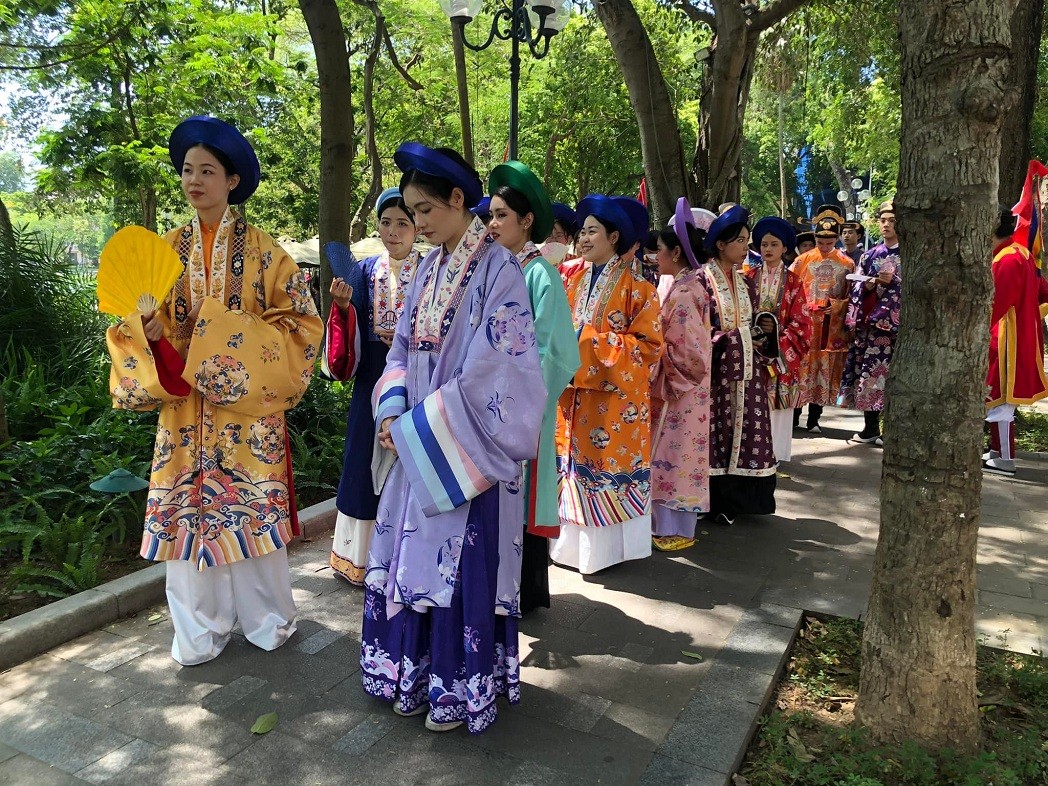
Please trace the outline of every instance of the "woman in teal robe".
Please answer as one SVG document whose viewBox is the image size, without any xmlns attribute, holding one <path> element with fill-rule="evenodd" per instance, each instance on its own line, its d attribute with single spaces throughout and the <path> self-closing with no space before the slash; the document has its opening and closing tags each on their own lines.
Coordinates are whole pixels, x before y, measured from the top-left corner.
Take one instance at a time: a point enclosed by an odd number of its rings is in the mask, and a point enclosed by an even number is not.
<svg viewBox="0 0 1048 786">
<path fill-rule="evenodd" d="M 496 167 L 489 177 L 491 217 L 487 226 L 491 237 L 514 254 L 523 268 L 532 307 L 537 346 L 547 395 L 536 460 L 527 462 L 525 469 L 526 498 L 520 595 L 520 612 L 525 613 L 539 606 L 550 607 L 548 575 L 548 539 L 559 536 L 558 493 L 555 435 L 558 399 L 579 368 L 580 356 L 569 305 L 558 271 L 543 256 L 533 241 L 546 238 L 553 227 L 552 206 L 545 188 L 535 174 L 520 161 L 509 161 Z"/>
</svg>

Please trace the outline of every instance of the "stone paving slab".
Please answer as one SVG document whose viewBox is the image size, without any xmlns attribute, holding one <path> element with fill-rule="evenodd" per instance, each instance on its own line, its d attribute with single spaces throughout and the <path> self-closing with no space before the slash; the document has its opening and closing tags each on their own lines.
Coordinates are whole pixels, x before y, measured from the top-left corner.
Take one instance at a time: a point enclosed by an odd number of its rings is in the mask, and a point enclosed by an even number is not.
<svg viewBox="0 0 1048 786">
<path fill-rule="evenodd" d="M 551 568 L 552 609 L 539 609 L 521 622 L 523 704 L 512 708 L 500 701 L 498 723 L 484 735 L 428 733 L 419 718 L 400 718 L 360 689 L 358 661 L 362 594 L 332 574 L 326 563 L 331 534 L 313 533 L 290 554 L 293 586 L 300 613 L 299 629 L 283 648 L 267 654 L 236 633 L 224 653 L 210 664 L 183 669 L 170 660 L 171 624 L 162 605 L 113 622 L 0 674 L 0 783 L 43 785 L 54 783 L 164 784 L 445 784 L 725 784 L 742 753 L 803 610 L 858 616 L 864 614 L 876 542 L 880 449 L 843 441 L 861 426 L 861 417 L 831 410 L 823 418 L 829 428 L 820 438 L 798 433 L 788 477 L 780 478 L 777 515 L 742 519 L 731 529 L 700 522 L 696 548 L 617 566 L 593 577 Z M 984 484 L 984 526 L 979 543 L 978 630 L 987 643 L 1023 651 L 1040 650 L 1048 639 L 1048 458 L 1024 456 L 1016 479 L 986 477 Z M 249 731 L 255 718 L 277 711 L 278 728 L 261 739 Z"/>
</svg>

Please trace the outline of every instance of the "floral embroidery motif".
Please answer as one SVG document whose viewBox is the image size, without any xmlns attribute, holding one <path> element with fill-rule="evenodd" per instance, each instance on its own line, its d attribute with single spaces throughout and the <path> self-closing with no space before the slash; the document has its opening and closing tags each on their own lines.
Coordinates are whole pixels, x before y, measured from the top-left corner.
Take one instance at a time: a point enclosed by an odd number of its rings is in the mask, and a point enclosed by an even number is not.
<svg viewBox="0 0 1048 786">
<path fill-rule="evenodd" d="M 195 377 L 197 387 L 210 403 L 220 406 L 227 406 L 235 403 L 247 395 L 249 375 L 243 363 L 228 355 L 215 355 L 203 362 Z"/>
<path fill-rule="evenodd" d="M 230 337 L 229 341 L 227 342 L 227 346 L 234 349 L 239 348 L 242 344 L 244 340 L 244 335 L 242 332 L 234 335 Z"/>
<path fill-rule="evenodd" d="M 277 415 L 269 415 L 250 425 L 251 434 L 245 442 L 255 458 L 266 464 L 272 465 L 284 462 L 285 458 L 285 441 L 284 422 L 282 417 Z"/>
<path fill-rule="evenodd" d="M 528 309 L 515 302 L 508 302 L 498 307 L 489 317 L 486 328 L 487 341 L 495 350 L 514 356 L 519 356 L 528 351 L 535 343 L 532 315 Z"/>
</svg>

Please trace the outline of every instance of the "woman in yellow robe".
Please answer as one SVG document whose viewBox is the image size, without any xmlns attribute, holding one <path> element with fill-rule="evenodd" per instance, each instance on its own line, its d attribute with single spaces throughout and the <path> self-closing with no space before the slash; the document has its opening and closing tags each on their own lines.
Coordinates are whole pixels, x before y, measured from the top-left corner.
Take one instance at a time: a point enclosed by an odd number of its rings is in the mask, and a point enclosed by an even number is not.
<svg viewBox="0 0 1048 786">
<path fill-rule="evenodd" d="M 579 218 L 583 223 L 576 246 L 586 263 L 569 278 L 567 291 L 579 344 L 581 366 L 560 399 L 557 438 L 558 468 L 561 475 L 559 509 L 562 533 L 551 545 L 551 559 L 587 575 L 623 561 L 650 556 L 651 550 L 650 476 L 651 472 L 650 380 L 664 344 L 656 288 L 641 277 L 632 261 L 620 257 L 634 242 L 635 229 L 620 201 L 628 198 L 590 195 L 578 205 Z"/>
<path fill-rule="evenodd" d="M 244 202 L 259 182 L 258 161 L 249 143 L 235 128 L 215 118 L 200 116 L 183 121 L 172 133 L 168 150 L 195 216 L 189 224 L 166 235 L 182 260 L 185 271 L 156 313 L 134 312 L 106 333 L 112 364 L 110 386 L 116 408 L 160 411 L 147 503 L 141 556 L 167 563 L 167 595 L 175 632 L 171 657 L 186 666 L 217 658 L 238 621 L 248 640 L 267 651 L 277 648 L 295 631 L 295 614 L 285 547 L 298 529 L 284 412 L 296 404 L 308 386 L 323 328 L 304 277 L 290 257 L 266 234 L 251 226 L 228 206 Z"/>
</svg>

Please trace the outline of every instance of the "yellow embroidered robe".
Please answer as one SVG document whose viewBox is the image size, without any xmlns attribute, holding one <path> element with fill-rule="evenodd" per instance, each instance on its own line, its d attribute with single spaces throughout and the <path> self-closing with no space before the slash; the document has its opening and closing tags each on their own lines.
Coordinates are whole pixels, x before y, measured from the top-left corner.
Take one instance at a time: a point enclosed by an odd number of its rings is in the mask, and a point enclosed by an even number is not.
<svg viewBox="0 0 1048 786">
<path fill-rule="evenodd" d="M 227 209 L 215 235 L 209 276 L 205 268 L 198 220 L 165 236 L 182 258 L 185 270 L 158 313 L 165 326 L 165 339 L 152 346 L 145 339 L 141 313 L 136 311 L 106 332 L 112 362 L 110 386 L 115 408 L 146 410 L 160 408 L 141 552 L 147 560 L 191 560 L 201 569 L 268 554 L 284 546 L 292 538 L 295 514 L 284 413 L 298 402 L 309 384 L 323 328 L 302 272 L 272 239 Z M 187 319 L 195 304 L 204 301 L 194 325 Z"/>
<path fill-rule="evenodd" d="M 650 512 L 651 441 L 650 410 L 650 381 L 664 344 L 656 289 L 621 259 L 610 260 L 591 291 L 592 267 L 587 263 L 571 276 L 567 286 L 568 302 L 573 308 L 573 324 L 579 335 L 580 366 L 572 382 L 560 397 L 557 433 L 558 470 L 560 474 L 559 513 L 562 523 L 599 527 L 626 522 Z"/>
</svg>

